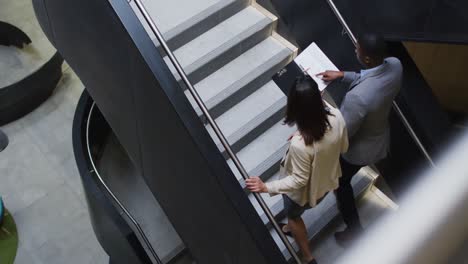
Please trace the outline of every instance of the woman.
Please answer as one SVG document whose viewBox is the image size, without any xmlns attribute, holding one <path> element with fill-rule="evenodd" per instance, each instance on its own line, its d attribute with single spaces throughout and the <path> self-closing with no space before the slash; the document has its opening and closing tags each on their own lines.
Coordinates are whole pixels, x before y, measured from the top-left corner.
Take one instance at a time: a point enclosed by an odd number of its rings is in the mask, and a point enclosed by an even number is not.
<svg viewBox="0 0 468 264">
<path fill-rule="evenodd" d="M 340 154 L 346 152 L 348 147 L 347 133 L 344 120 L 340 112 L 322 100 L 321 94 L 315 81 L 309 76 L 305 76 L 298 79 L 289 94 L 286 113 L 285 124 L 292 126 L 296 124 L 298 131 L 290 139 L 290 146 L 281 163 L 281 179 L 264 184 L 259 177 L 252 177 L 246 181 L 247 187 L 253 192 L 264 192 L 272 195 L 283 194 L 284 209 L 288 219 L 288 224 L 280 224 L 284 233 L 288 235 L 292 235 L 298 244 L 305 263 L 313 264 L 317 263 L 310 252 L 306 228 L 301 216 L 305 210 L 316 206 L 326 194 L 338 187 L 341 170 L 339 160 Z"/>
</svg>

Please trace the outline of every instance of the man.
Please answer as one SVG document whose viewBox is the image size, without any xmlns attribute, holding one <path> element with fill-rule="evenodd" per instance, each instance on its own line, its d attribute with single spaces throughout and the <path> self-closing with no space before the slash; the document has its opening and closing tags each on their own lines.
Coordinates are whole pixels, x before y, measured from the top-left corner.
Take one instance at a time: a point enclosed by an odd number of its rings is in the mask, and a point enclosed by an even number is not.
<svg viewBox="0 0 468 264">
<path fill-rule="evenodd" d="M 317 74 L 324 80 L 329 81 L 340 79 L 344 82 L 351 84 L 340 108 L 347 126 L 350 146 L 348 152 L 342 155 L 340 160 L 343 175 L 340 179 L 340 185 L 336 192 L 339 208 L 347 228 L 343 231 L 335 234 L 337 242 L 344 245 L 357 233 L 362 229 L 354 198 L 351 182 L 352 177 L 364 166 L 374 164 L 385 158 L 388 152 L 390 135 L 388 120 L 393 100 L 400 90 L 402 75 L 402 66 L 399 60 L 393 57 L 385 58 L 386 46 L 382 37 L 374 34 L 365 34 L 359 38 L 356 50 L 357 58 L 364 69 L 359 73 L 335 71 L 328 71 Z"/>
</svg>

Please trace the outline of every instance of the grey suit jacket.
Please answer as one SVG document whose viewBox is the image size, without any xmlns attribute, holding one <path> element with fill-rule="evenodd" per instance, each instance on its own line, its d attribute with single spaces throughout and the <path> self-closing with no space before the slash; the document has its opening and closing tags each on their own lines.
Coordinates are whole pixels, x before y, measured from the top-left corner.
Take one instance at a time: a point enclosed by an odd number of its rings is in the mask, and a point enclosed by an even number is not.
<svg viewBox="0 0 468 264">
<path fill-rule="evenodd" d="M 396 58 L 390 57 L 385 60 L 384 65 L 375 72 L 370 73 L 361 78 L 360 74 L 352 72 L 345 72 L 342 81 L 350 83 L 350 87 L 344 99 L 340 109 L 342 113 L 347 126 L 349 139 L 349 148 L 347 153 L 343 155 L 344 159 L 352 164 L 359 165 L 370 165 L 386 157 L 389 147 L 390 135 L 388 118 L 392 105 L 393 100 L 400 90 L 402 75 L 402 67 L 401 62 Z"/>
</svg>

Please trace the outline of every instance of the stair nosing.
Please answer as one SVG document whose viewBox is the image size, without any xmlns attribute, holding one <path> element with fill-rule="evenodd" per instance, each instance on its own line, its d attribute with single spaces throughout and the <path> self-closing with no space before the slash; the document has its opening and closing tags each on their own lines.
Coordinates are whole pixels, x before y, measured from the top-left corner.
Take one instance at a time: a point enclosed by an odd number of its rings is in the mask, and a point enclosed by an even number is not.
<svg viewBox="0 0 468 264">
<path fill-rule="evenodd" d="M 226 53 L 230 50 L 236 48 L 237 45 L 242 45 L 242 42 L 253 36 L 260 33 L 271 25 L 271 21 L 267 18 L 263 18 L 250 27 L 243 31 L 234 38 L 226 42 L 212 50 L 208 53 L 197 59 L 184 67 L 185 72 L 190 75 Z M 239 38 L 240 35 L 243 38 Z"/>
<path fill-rule="evenodd" d="M 283 144 L 272 153 L 253 168 L 248 171 L 249 175 L 253 176 L 257 176 L 259 177 L 264 181 L 265 181 L 270 178 L 271 175 L 265 175 L 265 172 L 266 173 L 276 165 L 279 165 L 280 162 L 289 145 L 287 142 Z M 236 174 L 236 176 L 238 180 L 242 187 L 243 188 L 245 189 L 245 182 L 243 178 L 238 174 Z"/>
<path fill-rule="evenodd" d="M 253 82 L 267 72 L 276 65 L 280 63 L 289 56 L 290 53 L 285 49 L 283 49 L 273 56 L 258 67 L 253 71 L 249 72 L 243 76 L 237 81 L 233 83 L 221 90 L 213 96 L 207 99 L 205 103 L 209 109 L 213 108 L 246 86 Z M 199 108 L 196 108 L 197 113 L 201 112 Z M 261 67 L 268 64 L 268 67 Z"/>
<path fill-rule="evenodd" d="M 229 144 L 233 145 L 237 143 L 242 139 L 252 132 L 258 127 L 268 120 L 284 110 L 286 105 L 286 97 L 282 97 L 276 101 L 266 109 L 258 115 L 257 115 L 232 133 L 227 137 Z M 219 148 L 223 152 L 225 152 L 223 145 L 220 142 L 216 137 L 215 142 Z M 281 120 L 281 116 L 279 116 L 277 121 Z M 266 131 L 261 131 L 260 134 Z"/>
<path fill-rule="evenodd" d="M 195 30 L 195 28 L 202 27 L 199 25 L 206 21 L 207 21 L 216 16 L 220 16 L 220 12 L 223 12 L 230 8 L 234 8 L 234 11 L 228 15 L 224 18 L 225 20 L 248 6 L 247 1 L 229 0 L 231 1 L 221 1 L 212 5 L 181 23 L 170 29 L 164 33 L 165 38 L 166 38 L 169 45 L 172 49 L 176 49 L 186 44 L 197 37 L 186 40 L 180 42 L 182 43 L 173 43 L 179 38 L 187 38 L 183 35 L 187 33 L 186 32 Z M 208 26 L 196 34 L 200 35 L 210 30 L 223 21 L 225 21 L 220 18 L 216 17 L 216 20 L 220 22 Z"/>
<path fill-rule="evenodd" d="M 272 167 L 278 164 L 281 160 L 284 155 L 284 154 L 289 146 L 289 143 L 285 142 L 287 143 L 282 144 L 280 148 L 279 148 L 266 159 L 250 171 L 251 176 L 252 175 L 257 175 L 263 179 L 264 180 L 269 179 L 264 174 Z"/>
<path fill-rule="evenodd" d="M 288 135 L 285 135 L 283 142 L 278 142 L 274 147 L 274 149 L 270 149 L 268 154 L 261 156 L 265 157 L 255 164 L 253 168 L 246 168 L 249 174 L 253 176 L 258 176 L 265 180 L 269 179 L 274 173 L 270 175 L 266 175 L 275 165 L 279 165 L 279 163 L 286 151 L 289 146 L 289 142 L 286 140 Z M 284 124 L 281 121 L 276 123 L 259 136 L 257 138 L 269 138 L 272 136 L 271 132 L 276 138 L 276 133 L 283 133 L 289 130 L 292 134 L 296 130 L 295 126 L 291 127 Z M 237 155 L 241 161 L 243 160 L 242 155 L 249 155 L 252 148 L 258 148 L 259 145 L 253 145 L 256 141 L 252 141 L 251 143 L 247 145 L 238 152 L 237 151 Z M 245 189 L 245 183 L 242 178 L 238 171 L 233 168 L 233 171 L 241 186 Z M 260 141 L 260 146 L 268 143 L 264 141 Z M 232 159 L 228 159 L 228 163 L 232 163 Z"/>
</svg>

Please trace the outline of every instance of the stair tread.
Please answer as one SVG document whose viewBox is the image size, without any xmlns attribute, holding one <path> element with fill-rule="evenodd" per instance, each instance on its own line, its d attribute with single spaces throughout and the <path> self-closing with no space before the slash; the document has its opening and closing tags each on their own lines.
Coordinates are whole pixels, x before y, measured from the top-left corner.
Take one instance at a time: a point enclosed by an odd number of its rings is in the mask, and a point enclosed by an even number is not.
<svg viewBox="0 0 468 264">
<path fill-rule="evenodd" d="M 185 0 L 173 0 L 169 1 L 163 0 L 142 0 L 143 3 L 148 11 L 149 14 L 158 26 L 162 33 L 165 34 L 186 23 L 192 18 L 205 12 L 210 9 L 215 9 L 215 12 L 220 10 L 234 1 L 235 0 L 205 0 L 201 1 Z M 182 6 L 185 8 L 180 8 Z"/>
<path fill-rule="evenodd" d="M 287 138 L 295 131 L 295 127 L 291 127 L 283 125 L 282 121 L 277 123 L 244 148 L 237 153 L 237 155 L 243 165 L 249 174 L 259 176 L 274 165 L 280 161 L 287 149 L 288 145 Z M 238 180 L 243 179 L 231 159 L 228 160 L 228 164 L 232 169 Z"/>
<path fill-rule="evenodd" d="M 280 111 L 286 104 L 286 97 L 273 81 L 271 81 L 246 98 L 223 114 L 216 119 L 216 121 L 221 130 L 225 135 L 231 145 L 232 144 L 259 126 L 263 122 L 272 115 Z M 219 139 L 215 136 L 211 126 L 207 126 L 207 129 L 212 136 L 216 144 L 221 148 Z"/>
<path fill-rule="evenodd" d="M 278 63 L 289 56 L 292 52 L 272 37 L 269 37 L 218 70 L 201 81 L 196 84 L 195 87 L 209 108 L 219 102 L 212 102 L 215 98 L 221 94 L 228 96 L 231 92 L 226 90 L 233 86 L 240 87 L 249 81 L 244 79 L 252 79 L 263 73 L 264 70 Z"/>
<path fill-rule="evenodd" d="M 271 24 L 272 20 L 264 15 L 253 7 L 247 7 L 231 17 L 176 50 L 174 54 L 179 61 L 184 70 L 189 74 L 198 68 L 231 48 L 245 39 Z M 171 63 L 167 63 L 173 72 L 175 71 Z M 169 62 L 167 57 L 164 59 Z"/>
</svg>

